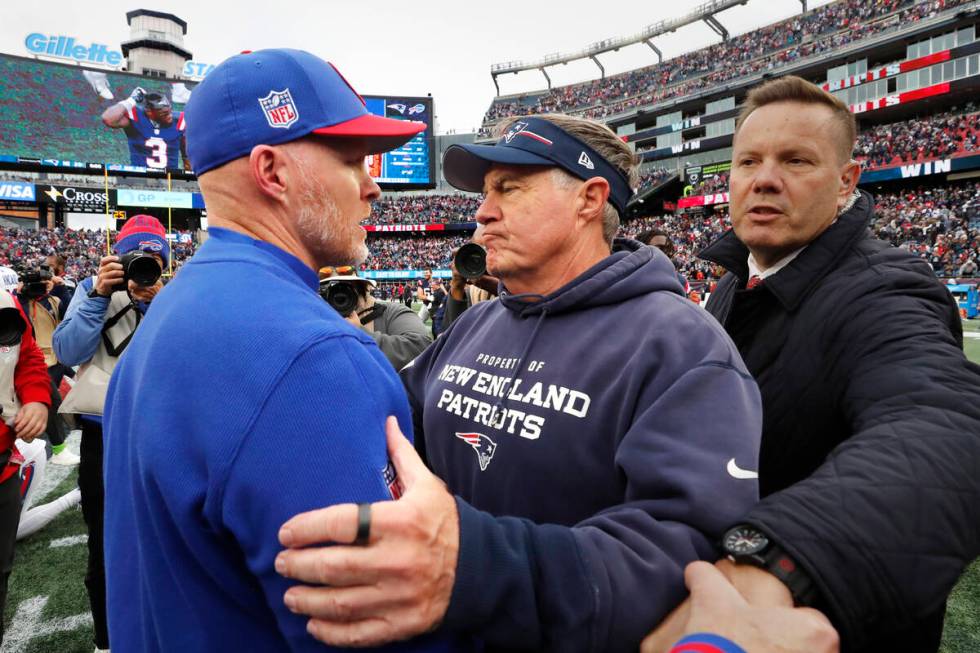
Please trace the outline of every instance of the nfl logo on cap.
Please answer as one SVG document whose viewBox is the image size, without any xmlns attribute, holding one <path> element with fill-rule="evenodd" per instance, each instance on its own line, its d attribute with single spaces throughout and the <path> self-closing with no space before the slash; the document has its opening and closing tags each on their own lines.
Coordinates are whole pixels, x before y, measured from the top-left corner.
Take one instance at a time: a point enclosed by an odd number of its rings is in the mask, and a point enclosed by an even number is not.
<svg viewBox="0 0 980 653">
<path fill-rule="evenodd" d="M 287 128 L 298 120 L 298 111 L 293 101 L 289 88 L 279 91 L 270 91 L 268 95 L 258 100 L 269 125 L 274 128 Z"/>
</svg>

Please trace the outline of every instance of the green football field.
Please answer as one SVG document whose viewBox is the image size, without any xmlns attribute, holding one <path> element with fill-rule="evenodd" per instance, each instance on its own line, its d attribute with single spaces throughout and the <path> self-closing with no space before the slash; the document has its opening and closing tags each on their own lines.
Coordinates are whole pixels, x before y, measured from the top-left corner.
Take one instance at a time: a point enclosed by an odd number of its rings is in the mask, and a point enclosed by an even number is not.
<svg viewBox="0 0 980 653">
<path fill-rule="evenodd" d="M 76 508 L 62 514 L 51 525 L 18 544 L 5 613 L 6 634 L 0 653 L 91 653 L 93 648 L 91 619 L 83 582 L 86 561 L 85 528 L 80 510 Z M 950 597 L 942 649 L 943 653 L 977 653 L 980 649 L 980 561 L 976 561 L 964 575 Z M 973 361 L 980 362 L 980 320 L 964 322 L 966 352 Z M 50 500 L 70 490 L 76 482 L 77 473 L 73 467 L 40 502 Z M 73 439 L 71 446 L 77 451 L 78 443 Z M 49 465 L 48 470 L 58 469 Z"/>
</svg>

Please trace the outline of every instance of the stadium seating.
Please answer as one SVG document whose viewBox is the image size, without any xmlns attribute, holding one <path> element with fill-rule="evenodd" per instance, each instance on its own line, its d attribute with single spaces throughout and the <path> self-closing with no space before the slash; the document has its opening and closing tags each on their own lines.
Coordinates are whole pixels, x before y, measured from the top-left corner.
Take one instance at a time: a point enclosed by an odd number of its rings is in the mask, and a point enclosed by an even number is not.
<svg viewBox="0 0 980 653">
<path fill-rule="evenodd" d="M 930 263 L 940 277 L 954 277 L 977 276 L 977 266 L 980 262 L 980 181 L 955 185 L 913 188 L 894 192 L 878 194 L 876 207 L 877 217 L 871 228 L 877 237 L 917 254 Z"/>
<path fill-rule="evenodd" d="M 710 85 L 748 75 L 761 70 L 772 70 L 801 58 L 839 48 L 844 45 L 923 18 L 942 10 L 964 4 L 967 0 L 937 0 L 916 4 L 911 0 L 838 0 L 808 12 L 705 48 L 666 60 L 662 63 L 597 80 L 529 94 L 520 98 L 496 98 L 486 113 L 480 135 L 491 135 L 493 123 L 504 117 L 532 113 L 558 112 L 584 115 L 593 118 L 601 118 L 633 108 L 695 92 Z"/>
<path fill-rule="evenodd" d="M 369 237 L 368 244 L 370 255 L 366 262 L 361 266 L 361 270 L 409 270 L 442 269 L 448 268 L 454 251 L 469 240 L 470 235 L 425 235 L 420 232 L 395 235 Z"/>
<path fill-rule="evenodd" d="M 928 260 L 940 277 L 956 277 L 977 274 L 968 263 L 971 259 L 980 265 L 980 181 L 875 193 L 877 201 L 877 217 L 872 229 L 878 237 L 915 253 Z M 68 275 L 78 280 L 94 274 L 105 251 L 105 232 L 57 229 L 26 230 L 10 228 L 0 230 L 0 265 L 34 265 L 50 253 L 58 252 L 69 258 Z M 370 233 L 368 240 L 370 255 L 361 270 L 415 270 L 448 268 L 453 251 L 470 239 L 471 231 L 453 233 L 413 232 L 393 234 Z M 663 229 L 671 235 L 677 250 L 675 261 L 682 272 L 694 281 L 714 277 L 721 272 L 697 258 L 696 253 L 731 226 L 727 211 L 644 217 L 624 222 L 620 236 L 635 237 L 643 231 L 655 227 Z M 384 199 L 376 204 L 372 222 L 383 224 L 442 223 L 471 220 L 480 200 L 463 195 L 425 194 Z M 723 174 L 700 183 L 693 193 L 721 192 L 727 188 L 728 174 Z M 194 253 L 194 243 L 173 244 L 174 260 L 177 268 Z M 950 118 L 937 116 L 936 121 L 945 125 Z"/>
<path fill-rule="evenodd" d="M 458 194 L 425 194 L 407 195 L 387 194 L 372 204 L 372 213 L 368 221 L 372 224 L 388 225 L 393 224 L 429 224 L 461 222 L 472 222 L 481 200 L 475 195 L 466 195 Z"/>
<path fill-rule="evenodd" d="M 980 151 L 980 115 L 975 104 L 970 104 L 961 110 L 953 110 L 916 119 L 875 126 L 860 133 L 855 150 L 857 160 L 862 161 L 866 169 L 870 169 L 951 157 Z"/>
<path fill-rule="evenodd" d="M 21 267 L 29 268 L 40 264 L 47 255 L 58 253 L 67 259 L 66 276 L 78 281 L 96 274 L 101 257 L 106 255 L 105 231 L 54 229 L 29 230 L 14 228 L 0 229 L 0 265 L 11 267 Z M 171 248 L 175 270 L 186 260 L 192 256 L 195 250 L 194 242 L 188 243 L 172 243 Z"/>
<path fill-rule="evenodd" d="M 871 228 L 877 237 L 909 250 L 927 260 L 940 277 L 977 276 L 977 271 L 968 261 L 980 264 L 980 181 L 884 192 L 876 191 L 876 219 Z M 648 229 L 658 227 L 671 235 L 676 251 L 674 260 L 681 272 L 694 281 L 717 277 L 720 272 L 710 264 L 697 258 L 697 253 L 730 227 L 730 218 L 726 211 L 712 213 L 653 216 L 629 221 L 623 224 L 620 235 L 633 238 Z"/>
<path fill-rule="evenodd" d="M 657 167 L 647 169 L 641 173 L 640 180 L 638 187 L 638 192 L 642 193 L 645 189 L 656 185 L 662 182 L 675 172 L 662 167 Z"/>
</svg>

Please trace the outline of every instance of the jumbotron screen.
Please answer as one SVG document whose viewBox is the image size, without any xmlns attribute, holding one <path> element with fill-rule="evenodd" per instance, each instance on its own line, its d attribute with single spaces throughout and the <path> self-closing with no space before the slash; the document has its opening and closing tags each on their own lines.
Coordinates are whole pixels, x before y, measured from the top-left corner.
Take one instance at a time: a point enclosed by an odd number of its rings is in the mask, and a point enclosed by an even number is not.
<svg viewBox="0 0 980 653">
<path fill-rule="evenodd" d="M 91 171 L 102 167 L 134 173 L 167 170 L 190 170 L 190 165 L 180 145 L 183 109 L 197 84 L 190 81 L 176 81 L 81 67 L 0 54 L 0 158 L 6 161 Z M 428 128 L 400 149 L 369 159 L 370 171 L 379 184 L 388 188 L 425 188 L 434 187 L 432 97 L 364 96 L 369 112 L 397 119 L 424 121 Z M 170 116 L 147 122 L 146 103 L 140 105 L 135 121 L 116 121 L 112 128 L 103 121 L 104 111 L 130 96 L 136 88 L 166 98 L 172 107 Z M 144 129 L 134 129 L 142 116 Z"/>
<path fill-rule="evenodd" d="M 433 159 L 431 155 L 433 142 L 432 97 L 364 96 L 367 108 L 371 113 L 390 118 L 426 122 L 426 130 L 417 135 L 402 147 L 379 156 L 369 157 L 369 172 L 381 186 L 422 188 L 435 186 Z"/>
</svg>

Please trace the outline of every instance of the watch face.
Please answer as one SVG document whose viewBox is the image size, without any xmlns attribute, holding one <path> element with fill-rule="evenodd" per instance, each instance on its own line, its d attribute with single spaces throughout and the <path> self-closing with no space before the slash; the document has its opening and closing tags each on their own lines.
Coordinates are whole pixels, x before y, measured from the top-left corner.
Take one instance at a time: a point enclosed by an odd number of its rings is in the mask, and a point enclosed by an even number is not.
<svg viewBox="0 0 980 653">
<path fill-rule="evenodd" d="M 738 526 L 728 531 L 724 537 L 723 546 L 726 552 L 735 555 L 750 555 L 759 553 L 765 549 L 769 543 L 768 539 L 765 535 L 755 528 L 750 526 Z"/>
</svg>

